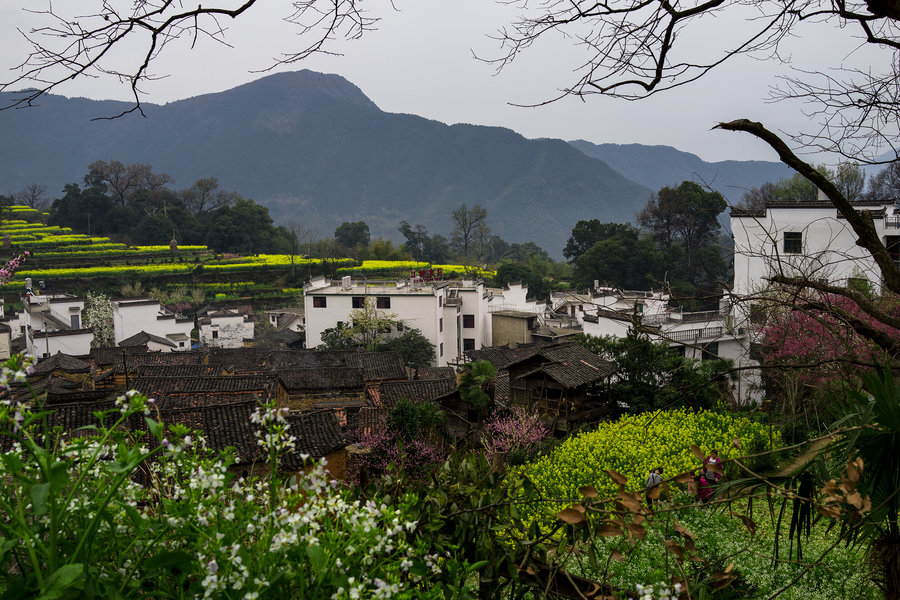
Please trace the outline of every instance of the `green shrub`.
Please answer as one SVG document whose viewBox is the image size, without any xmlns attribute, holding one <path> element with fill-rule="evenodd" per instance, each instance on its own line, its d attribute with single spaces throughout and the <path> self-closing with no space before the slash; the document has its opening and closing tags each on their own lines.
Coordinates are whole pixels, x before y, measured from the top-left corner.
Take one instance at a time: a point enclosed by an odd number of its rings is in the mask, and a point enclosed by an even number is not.
<svg viewBox="0 0 900 600">
<path fill-rule="evenodd" d="M 694 412 L 682 409 L 629 415 L 614 422 L 602 423 L 594 430 L 572 436 L 549 453 L 523 467 L 524 472 L 547 497 L 562 498 L 578 497 L 578 489 L 583 486 L 594 486 L 601 497 L 613 497 L 618 488 L 605 471 L 614 470 L 628 479 L 628 490 L 641 490 L 647 475 L 651 469 L 661 465 L 667 477 L 701 467 L 702 463 L 691 451 L 691 445 L 696 445 L 706 454 L 715 447 L 723 458 L 747 454 L 762 448 L 768 448 L 769 433 L 767 428 L 744 417 L 735 417 L 709 411 Z M 749 467 L 758 469 L 761 463 L 751 459 Z M 737 437 L 742 449 L 736 449 L 731 442 Z M 775 444 L 780 443 L 776 435 Z"/>
</svg>

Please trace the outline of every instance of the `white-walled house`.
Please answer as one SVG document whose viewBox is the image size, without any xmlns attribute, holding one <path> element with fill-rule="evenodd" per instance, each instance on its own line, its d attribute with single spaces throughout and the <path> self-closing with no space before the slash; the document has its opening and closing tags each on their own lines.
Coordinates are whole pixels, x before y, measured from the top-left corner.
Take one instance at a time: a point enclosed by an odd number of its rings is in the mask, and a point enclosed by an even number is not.
<svg viewBox="0 0 900 600">
<path fill-rule="evenodd" d="M 606 311 L 621 312 L 630 315 L 636 307 L 638 313 L 645 314 L 661 314 L 667 310 L 670 298 L 668 294 L 658 291 L 646 291 L 624 290 L 607 287 L 599 287 L 595 286 L 590 293 L 580 293 L 568 291 L 559 291 L 551 293 L 550 309 L 555 315 L 567 317 L 580 323 L 584 320 L 585 315 L 596 316 L 599 311 Z"/>
<path fill-rule="evenodd" d="M 537 314 L 542 316 L 546 309 L 546 303 L 527 298 L 528 286 L 521 283 L 510 283 L 502 288 L 486 288 L 489 300 L 489 312 L 509 311 L 513 311 Z"/>
<path fill-rule="evenodd" d="M 194 320 L 172 312 L 161 306 L 158 300 L 142 297 L 111 300 L 114 329 L 114 340 L 116 345 L 125 340 L 137 334 L 142 332 L 170 340 L 174 345 L 174 349 L 178 351 L 185 351 L 190 349 L 190 335 L 194 325 Z"/>
<path fill-rule="evenodd" d="M 744 333 L 747 339 L 741 360 L 748 365 L 759 364 L 749 358 L 749 344 L 757 340 L 758 333 L 753 326 L 755 307 L 765 308 L 765 302 L 756 303 L 764 297 L 771 275 L 778 274 L 805 278 L 841 286 L 847 285 L 854 279 L 865 280 L 877 291 L 881 286 L 880 272 L 868 251 L 858 246 L 856 234 L 830 201 L 820 194 L 820 199 L 812 202 L 768 202 L 764 208 L 752 210 L 731 208 L 730 222 L 734 243 L 733 307 L 730 313 L 736 330 Z M 853 203 L 857 210 L 870 212 L 877 233 L 895 260 L 900 262 L 900 209 L 888 202 L 859 201 Z"/>
<path fill-rule="evenodd" d="M 202 346 L 214 348 L 239 348 L 244 347 L 244 341 L 254 338 L 253 310 L 249 307 L 211 309 L 207 308 L 198 312 L 199 339 Z"/>
<path fill-rule="evenodd" d="M 139 347 L 146 347 L 147 352 L 170 352 L 178 350 L 178 345 L 175 341 L 142 331 L 118 343 L 119 347 L 125 348 L 138 346 Z"/>
<path fill-rule="evenodd" d="M 306 345 L 311 349 L 322 343 L 322 334 L 326 329 L 348 325 L 352 311 L 362 309 L 368 299 L 373 299 L 378 315 L 393 315 L 406 327 L 419 329 L 436 348 L 436 366 L 445 366 L 460 360 L 466 350 L 478 349 L 491 344 L 491 322 L 488 309 L 489 297 L 481 281 L 442 282 L 424 282 L 413 280 L 399 280 L 395 282 L 366 282 L 354 281 L 348 276 L 337 283 L 323 277 L 314 278 L 304 286 L 304 306 L 306 318 Z"/>
<path fill-rule="evenodd" d="M 89 353 L 94 331 L 82 327 L 82 314 L 84 307 L 84 299 L 68 294 L 27 294 L 23 299 L 24 310 L 18 323 L 25 338 L 25 351 L 39 358 L 52 356 L 59 352 L 71 355 L 83 355 Z"/>
<path fill-rule="evenodd" d="M 305 329 L 305 309 L 301 307 L 286 307 L 288 308 L 274 309 L 265 311 L 269 323 L 274 329 L 279 330 L 287 329 L 297 332 L 303 332 Z"/>
<path fill-rule="evenodd" d="M 761 210 L 732 209 L 730 221 L 734 242 L 734 281 L 732 293 L 742 298 L 759 292 L 767 286 L 766 278 L 776 272 L 844 285 L 852 278 L 866 278 L 876 289 L 880 287 L 880 274 L 869 252 L 856 244 L 857 237 L 849 224 L 828 199 L 814 202 L 784 202 L 770 203 Z M 878 234 L 895 260 L 900 260 L 900 210 L 886 202 L 855 202 L 856 210 L 870 210 Z"/>
<path fill-rule="evenodd" d="M 649 332 L 650 338 L 655 341 L 662 341 L 689 359 L 700 361 L 718 358 L 730 360 L 737 369 L 738 376 L 732 386 L 733 400 L 740 404 L 748 404 L 759 400 L 759 374 L 754 368 L 759 364 L 749 358 L 750 335 L 744 327 L 737 325 L 733 314 L 732 297 L 727 295 L 723 298 L 718 311 L 685 312 L 680 308 L 667 307 L 668 297 L 665 302 L 661 301 L 662 295 L 650 292 L 630 292 L 619 296 L 633 300 L 643 298 L 647 301 L 639 315 L 642 324 Z M 623 339 L 632 323 L 633 309 L 628 309 L 625 305 L 609 301 L 616 294 L 604 294 L 598 298 L 601 304 L 606 300 L 607 306 L 617 306 L 618 311 L 601 305 L 585 310 L 582 327 L 584 333 L 595 337 L 610 336 Z"/>
</svg>

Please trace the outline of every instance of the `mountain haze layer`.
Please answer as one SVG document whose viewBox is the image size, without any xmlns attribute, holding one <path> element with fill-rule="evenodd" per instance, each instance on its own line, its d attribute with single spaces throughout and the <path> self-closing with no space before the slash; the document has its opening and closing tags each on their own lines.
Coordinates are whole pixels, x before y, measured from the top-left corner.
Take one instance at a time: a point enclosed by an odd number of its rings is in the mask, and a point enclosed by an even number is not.
<svg viewBox="0 0 900 600">
<path fill-rule="evenodd" d="M 736 204 L 745 192 L 766 182 L 775 182 L 795 175 L 789 167 L 779 162 L 730 160 L 708 163 L 691 153 L 683 152 L 669 146 L 652 146 L 637 144 L 595 144 L 581 139 L 569 143 L 587 155 L 605 162 L 622 175 L 653 190 L 658 190 L 665 186 L 674 187 L 686 179 L 719 191 L 731 205 Z"/>
<path fill-rule="evenodd" d="M 0 111 L 0 126 L 6 143 L 0 149 L 0 184 L 4 192 L 16 191 L 29 183 L 46 183 L 53 198 L 60 196 L 64 184 L 81 182 L 91 162 L 98 160 L 147 163 L 175 178 L 174 188 L 187 188 L 200 177 L 217 177 L 222 189 L 235 191 L 266 206 L 277 221 L 292 220 L 316 228 L 320 236 L 329 236 L 342 221 L 365 220 L 374 234 L 399 240 L 399 221 L 425 225 L 430 231 L 447 235 L 451 228 L 451 212 L 461 204 L 485 206 L 492 231 L 511 242 L 534 241 L 557 257 L 577 220 L 631 221 L 657 186 L 652 177 L 641 177 L 639 166 L 646 172 L 666 171 L 666 185 L 690 177 L 690 173 L 655 162 L 629 166 L 629 159 L 612 159 L 616 169 L 589 153 L 592 149 L 552 139 L 529 140 L 509 129 L 462 124 L 450 125 L 412 115 L 387 113 L 379 109 L 363 92 L 340 76 L 300 71 L 271 75 L 233 89 L 161 105 L 144 104 L 146 119 L 134 112 L 112 120 L 91 120 L 117 114 L 130 105 L 124 103 L 46 96 L 37 108 Z M 4 106 L 14 94 L 0 94 Z"/>
</svg>

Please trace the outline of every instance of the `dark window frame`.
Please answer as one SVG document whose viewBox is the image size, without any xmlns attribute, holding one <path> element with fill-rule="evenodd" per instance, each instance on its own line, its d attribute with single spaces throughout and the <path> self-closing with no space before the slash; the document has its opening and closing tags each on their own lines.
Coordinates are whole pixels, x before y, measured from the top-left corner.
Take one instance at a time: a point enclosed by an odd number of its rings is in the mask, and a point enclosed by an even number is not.
<svg viewBox="0 0 900 600">
<path fill-rule="evenodd" d="M 784 232 L 783 237 L 783 252 L 786 254 L 802 254 L 803 250 L 803 236 L 802 232 Z"/>
</svg>

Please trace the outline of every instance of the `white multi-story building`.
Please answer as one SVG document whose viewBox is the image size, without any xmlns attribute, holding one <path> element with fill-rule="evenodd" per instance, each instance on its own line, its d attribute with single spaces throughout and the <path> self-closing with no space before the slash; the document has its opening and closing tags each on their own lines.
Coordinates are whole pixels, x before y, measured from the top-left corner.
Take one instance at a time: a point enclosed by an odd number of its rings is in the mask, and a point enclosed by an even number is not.
<svg viewBox="0 0 900 600">
<path fill-rule="evenodd" d="M 25 348 L 26 352 L 40 358 L 50 357 L 59 352 L 70 355 L 84 355 L 89 353 L 94 331 L 82 327 L 82 314 L 84 307 L 84 299 L 68 294 L 28 294 L 23 298 L 24 310 L 18 322 L 25 339 Z"/>
<path fill-rule="evenodd" d="M 368 299 L 374 301 L 376 312 L 381 316 L 391 315 L 406 327 L 419 329 L 436 348 L 436 366 L 446 366 L 461 360 L 465 351 L 491 345 L 491 323 L 488 307 L 491 296 L 486 291 L 481 281 L 441 282 L 424 282 L 413 280 L 401 280 L 394 282 L 359 282 L 347 276 L 337 283 L 323 277 L 313 278 L 304 288 L 304 307 L 306 319 L 306 343 L 311 349 L 322 343 L 322 333 L 327 329 L 349 324 L 352 312 L 364 308 Z"/>
<path fill-rule="evenodd" d="M 870 253 L 856 244 L 857 237 L 852 228 L 830 201 L 820 194 L 820 199 L 814 202 L 773 202 L 758 210 L 732 209 L 730 222 L 734 241 L 734 278 L 732 291 L 733 305 L 730 315 L 734 329 L 745 334 L 748 340 L 741 360 L 750 365 L 757 364 L 749 358 L 749 341 L 756 341 L 753 323 L 764 314 L 767 288 L 773 275 L 795 277 L 842 286 L 850 284 L 853 280 L 864 281 L 877 290 L 882 286 L 880 273 Z M 900 211 L 890 202 L 854 202 L 856 210 L 870 210 L 877 233 L 895 260 L 900 260 Z M 761 312 L 754 315 L 756 306 Z"/>
<path fill-rule="evenodd" d="M 746 297 L 760 292 L 768 285 L 767 278 L 776 273 L 780 273 L 843 285 L 853 278 L 864 278 L 877 288 L 880 287 L 880 274 L 870 253 L 856 244 L 857 237 L 848 223 L 828 199 L 814 202 L 771 203 L 761 210 L 732 209 L 730 222 L 734 241 L 734 283 L 732 292 L 739 297 Z M 900 258 L 900 213 L 892 204 L 881 202 L 857 202 L 856 209 L 871 211 L 877 233 L 896 260 Z"/>
<path fill-rule="evenodd" d="M 114 340 L 117 345 L 122 341 L 142 332 L 170 340 L 173 344 L 173 350 L 185 351 L 190 349 L 190 335 L 194 325 L 193 319 L 172 312 L 160 305 L 159 301 L 151 298 L 143 297 L 111 300 L 114 329 Z"/>
</svg>

